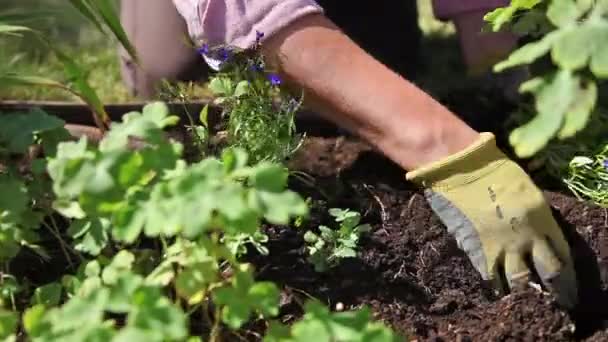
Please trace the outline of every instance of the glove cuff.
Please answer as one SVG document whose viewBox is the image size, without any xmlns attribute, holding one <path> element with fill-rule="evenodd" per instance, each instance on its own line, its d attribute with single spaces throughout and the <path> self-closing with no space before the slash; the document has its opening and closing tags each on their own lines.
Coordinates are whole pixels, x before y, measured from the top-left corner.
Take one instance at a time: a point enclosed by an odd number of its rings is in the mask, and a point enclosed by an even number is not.
<svg viewBox="0 0 608 342">
<path fill-rule="evenodd" d="M 431 188 L 437 190 L 445 190 L 473 182 L 493 171 L 500 166 L 509 160 L 503 152 L 496 146 L 496 142 L 494 134 L 487 132 L 482 132 L 473 144 L 461 151 L 440 160 L 421 167 L 406 174 L 406 179 L 426 188 Z"/>
</svg>

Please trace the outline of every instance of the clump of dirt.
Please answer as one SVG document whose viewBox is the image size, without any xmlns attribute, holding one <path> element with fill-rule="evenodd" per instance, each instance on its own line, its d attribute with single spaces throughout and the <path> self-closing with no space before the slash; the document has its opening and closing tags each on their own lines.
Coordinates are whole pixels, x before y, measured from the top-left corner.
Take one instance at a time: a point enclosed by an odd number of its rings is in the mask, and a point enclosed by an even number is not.
<svg viewBox="0 0 608 342">
<path fill-rule="evenodd" d="M 315 178 L 315 186 L 311 187 L 294 180 L 293 187 L 313 200 L 313 211 L 310 220 L 299 230 L 281 227 L 268 227 L 270 256 L 255 255 L 250 258 L 257 266 L 261 278 L 270 279 L 282 285 L 289 294 L 282 311 L 282 319 L 289 323 L 300 315 L 299 302 L 310 295 L 325 301 L 333 307 L 338 303 L 348 309 L 368 305 L 372 307 L 378 319 L 385 321 L 396 330 L 418 341 L 572 341 L 577 340 L 596 341 L 605 340 L 608 334 L 603 322 L 608 316 L 606 271 L 608 267 L 607 215 L 605 210 L 581 202 L 565 194 L 547 191 L 547 197 L 573 246 L 580 284 L 581 306 L 569 314 L 557 307 L 552 296 L 533 287 L 499 298 L 484 284 L 468 260 L 430 209 L 419 191 L 405 181 L 403 171 L 362 143 L 344 138 L 309 138 L 307 143 L 292 161 L 292 167 L 306 172 Z M 326 213 L 330 207 L 349 207 L 363 212 L 363 221 L 372 224 L 374 230 L 362 239 L 359 258 L 347 260 L 326 274 L 316 273 L 306 261 L 306 253 L 302 237 L 304 231 L 331 222 Z"/>
</svg>

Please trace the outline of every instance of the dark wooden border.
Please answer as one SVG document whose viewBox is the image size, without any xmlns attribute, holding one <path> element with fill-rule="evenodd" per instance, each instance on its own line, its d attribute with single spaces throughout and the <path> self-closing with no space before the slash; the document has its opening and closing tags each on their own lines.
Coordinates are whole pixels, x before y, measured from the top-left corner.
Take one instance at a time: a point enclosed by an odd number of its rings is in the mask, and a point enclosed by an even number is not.
<svg viewBox="0 0 608 342">
<path fill-rule="evenodd" d="M 93 119 L 90 111 L 86 105 L 78 103 L 70 102 L 38 101 L 0 101 L 0 115 L 4 112 L 27 111 L 34 108 L 40 108 L 48 113 L 56 116 L 71 124 L 86 125 L 94 125 Z M 301 111 L 296 118 L 296 125 L 298 132 L 314 136 L 333 136 L 346 134 L 341 129 L 337 128 L 334 124 L 322 119 L 315 113 L 308 111 Z M 188 111 L 193 117 L 198 117 L 198 114 L 208 102 L 204 101 L 199 102 L 181 103 L 174 102 L 167 103 L 172 114 L 177 115 L 183 120 L 181 121 L 186 123 Z M 134 102 L 132 103 L 110 104 L 105 106 L 106 110 L 113 121 L 119 121 L 122 115 L 131 111 L 140 110 L 147 102 Z M 209 109 L 209 119 L 212 126 L 219 121 L 221 112 L 220 108 L 214 105 L 210 104 Z"/>
</svg>

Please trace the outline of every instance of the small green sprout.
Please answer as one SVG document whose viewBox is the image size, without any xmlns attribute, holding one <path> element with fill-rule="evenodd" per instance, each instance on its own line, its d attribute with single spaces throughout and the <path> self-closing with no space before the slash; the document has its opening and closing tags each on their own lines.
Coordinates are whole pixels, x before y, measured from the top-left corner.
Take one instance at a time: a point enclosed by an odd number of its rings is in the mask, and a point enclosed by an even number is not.
<svg viewBox="0 0 608 342">
<path fill-rule="evenodd" d="M 572 159 L 569 166 L 569 174 L 565 182 L 569 188 L 578 198 L 592 201 L 596 204 L 604 207 L 608 207 L 608 144 L 604 148 L 592 157 L 582 156 L 578 156 Z"/>
<path fill-rule="evenodd" d="M 336 222 L 340 225 L 338 230 L 334 230 L 324 225 L 319 226 L 320 235 L 308 230 L 303 237 L 308 246 L 309 257 L 308 259 L 314 266 L 316 272 L 324 272 L 331 268 L 336 267 L 342 259 L 356 257 L 358 244 L 361 234 L 371 231 L 371 226 L 368 224 L 360 224 L 361 215 L 357 212 L 346 209 L 333 208 L 329 210 L 329 214 L 334 217 Z"/>
</svg>

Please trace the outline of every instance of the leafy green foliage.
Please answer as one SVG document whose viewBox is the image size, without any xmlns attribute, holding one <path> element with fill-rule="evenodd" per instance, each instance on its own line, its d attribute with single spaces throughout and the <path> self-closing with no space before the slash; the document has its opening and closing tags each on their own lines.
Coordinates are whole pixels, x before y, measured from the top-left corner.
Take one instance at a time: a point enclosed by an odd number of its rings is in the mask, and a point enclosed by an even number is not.
<svg viewBox="0 0 608 342">
<path fill-rule="evenodd" d="M 598 100 L 598 81 L 608 78 L 608 39 L 608 20 L 606 16 L 608 9 L 604 1 L 574 0 L 550 0 L 547 6 L 540 6 L 540 1 L 513 1 L 509 7 L 498 9 L 486 16 L 486 20 L 490 21 L 497 30 L 505 23 L 512 20 L 517 21 L 513 15 L 520 12 L 531 13 L 529 9 L 534 9 L 534 19 L 527 18 L 524 26 L 531 34 L 534 28 L 547 22 L 549 26 L 533 41 L 516 50 L 504 61 L 495 66 L 495 71 L 502 71 L 508 68 L 545 63 L 549 57 L 553 69 L 523 84 L 520 89 L 522 93 L 529 93 L 534 96 L 536 116 L 533 120 L 515 129 L 510 136 L 510 141 L 519 157 L 530 157 L 546 147 L 548 142 L 555 137 L 561 140 L 573 137 L 585 128 Z"/>
<path fill-rule="evenodd" d="M 221 47 L 216 51 L 202 53 L 208 59 L 214 57 L 220 58 L 219 71 L 210 78 L 209 89 L 216 98 L 216 102 L 224 106 L 223 117 L 227 118 L 227 146 L 245 149 L 254 163 L 260 161 L 283 162 L 296 151 L 302 141 L 302 137 L 296 134 L 294 118 L 302 103 L 280 88 L 281 81 L 278 76 L 265 70 L 266 64 L 262 56 L 251 51 L 242 51 L 236 48 L 228 47 Z M 206 120 L 201 120 L 202 127 L 206 129 Z M 209 135 L 202 132 L 201 136 Z M 219 52 L 220 56 L 213 56 Z M 205 50 L 210 49 L 205 45 Z"/>
<path fill-rule="evenodd" d="M 70 0 L 70 2 L 79 12 L 96 25 L 96 26 L 102 33 L 104 30 L 104 26 L 110 30 L 114 36 L 125 48 L 135 61 L 138 61 L 137 53 L 136 50 L 128 38 L 126 33 L 120 22 L 120 18 L 112 0 Z"/>
<path fill-rule="evenodd" d="M 367 224 L 360 224 L 361 217 L 359 213 L 345 209 L 340 209 L 334 208 L 329 211 L 330 215 L 334 217 L 339 226 L 338 230 L 333 230 L 326 226 L 319 226 L 320 234 L 317 234 L 311 231 L 306 232 L 304 238 L 308 245 L 309 256 L 309 260 L 314 266 L 316 271 L 323 272 L 338 265 L 341 259 L 356 257 L 358 244 L 361 234 L 371 230 L 371 226 Z"/>
<path fill-rule="evenodd" d="M 254 267 L 240 261 L 250 245 L 267 255 L 267 237 L 260 229 L 262 222 L 285 225 L 308 214 L 308 205 L 298 194 L 287 189 L 288 170 L 280 164 L 267 161 L 251 163 L 247 152 L 238 148 L 228 148 L 218 157 L 211 157 L 189 164 L 182 158 L 182 146 L 168 139 L 163 130 L 177 122 L 164 103 L 147 104 L 140 112 L 127 113 L 121 122 L 113 123 L 109 131 L 97 145 L 83 139 L 67 142 L 63 122 L 40 111 L 2 116 L 0 122 L 7 120 L 0 131 L 0 161 L 5 165 L 1 172 L 0 221 L 3 261 L 8 261 L 17 254 L 22 246 L 34 249 L 42 226 L 54 235 L 62 248 L 76 254 L 81 262 L 59 278 L 29 289 L 20 286 L 14 277 L 4 273 L 0 288 L 0 334 L 10 339 L 23 332 L 31 341 L 128 340 L 185 341 L 190 339 L 190 314 L 198 312 L 209 317 L 210 336 L 216 336 L 223 327 L 237 330 L 253 319 L 271 319 L 279 314 L 280 288 L 272 282 L 256 280 Z M 307 336 L 319 321 L 331 320 L 324 334 L 349 339 L 357 330 L 363 340 L 393 341 L 393 334 L 384 326 L 371 322 L 368 313 L 331 315 L 311 305 L 309 316 L 292 330 L 282 326 L 285 338 Z M 366 230 L 357 213 L 334 209 L 331 213 L 341 225 L 333 252 L 337 258 L 352 256 L 360 233 Z M 26 155 L 30 145 L 44 146 L 46 155 L 34 159 L 36 172 L 24 172 L 11 161 Z M 56 211 L 71 222 L 63 234 L 55 225 L 47 225 L 44 219 Z M 29 306 L 22 312 L 16 311 L 19 296 L 29 297 Z M 154 241 L 158 248 L 143 248 L 144 241 Z M 211 302 L 217 309 L 209 316 Z M 273 331 L 268 338 L 276 338 Z"/>
<path fill-rule="evenodd" d="M 88 73 L 77 64 L 75 60 L 63 52 L 41 35 L 23 26 L 13 25 L 9 22 L 4 22 L 0 15 L 0 35 L 14 34 L 26 31 L 32 32 L 34 38 L 54 54 L 61 63 L 66 78 L 66 82 L 61 82 L 36 75 L 25 75 L 16 73 L 9 70 L 0 69 L 0 87 L 29 86 L 58 88 L 76 96 L 85 102 L 93 111 L 95 122 L 100 128 L 105 129 L 110 120 L 98 95 L 88 81 Z M 136 52 L 128 38 L 120 22 L 118 14 L 111 0 L 90 1 L 86 0 L 70 0 L 71 4 L 102 31 L 104 27 L 107 27 L 131 55 L 137 60 Z"/>
<path fill-rule="evenodd" d="M 271 324 L 270 331 L 263 341 L 270 342 L 296 342 L 315 341 L 322 342 L 338 341 L 385 342 L 389 342 L 404 341 L 404 338 L 396 334 L 379 322 L 370 322 L 370 310 L 365 308 L 350 312 L 331 313 L 326 307 L 315 301 L 309 301 L 305 307 L 306 313 L 303 319 L 292 326 L 291 331 L 278 323 L 274 322 Z"/>
<path fill-rule="evenodd" d="M 224 306 L 222 313 L 222 318 L 224 322 L 234 329 L 240 328 L 244 323 L 248 321 L 252 312 L 256 311 L 267 317 L 277 316 L 278 312 L 279 296 L 279 291 L 276 285 L 270 282 L 254 282 L 250 268 L 244 265 L 237 270 L 230 285 L 219 289 L 214 292 L 214 298 L 216 303 Z"/>
<path fill-rule="evenodd" d="M 592 156 L 579 155 L 572 159 L 569 166 L 568 176 L 565 181 L 570 190 L 580 198 L 585 200 L 589 200 L 603 207 L 608 207 L 608 145 L 604 145 L 597 153 Z"/>
<path fill-rule="evenodd" d="M 503 28 L 504 25 L 512 21 L 516 14 L 520 14 L 522 10 L 527 11 L 533 9 L 543 1 L 540 0 L 515 0 L 510 2 L 509 6 L 498 8 L 485 15 L 484 19 L 492 24 L 492 30 L 497 31 Z"/>
</svg>

